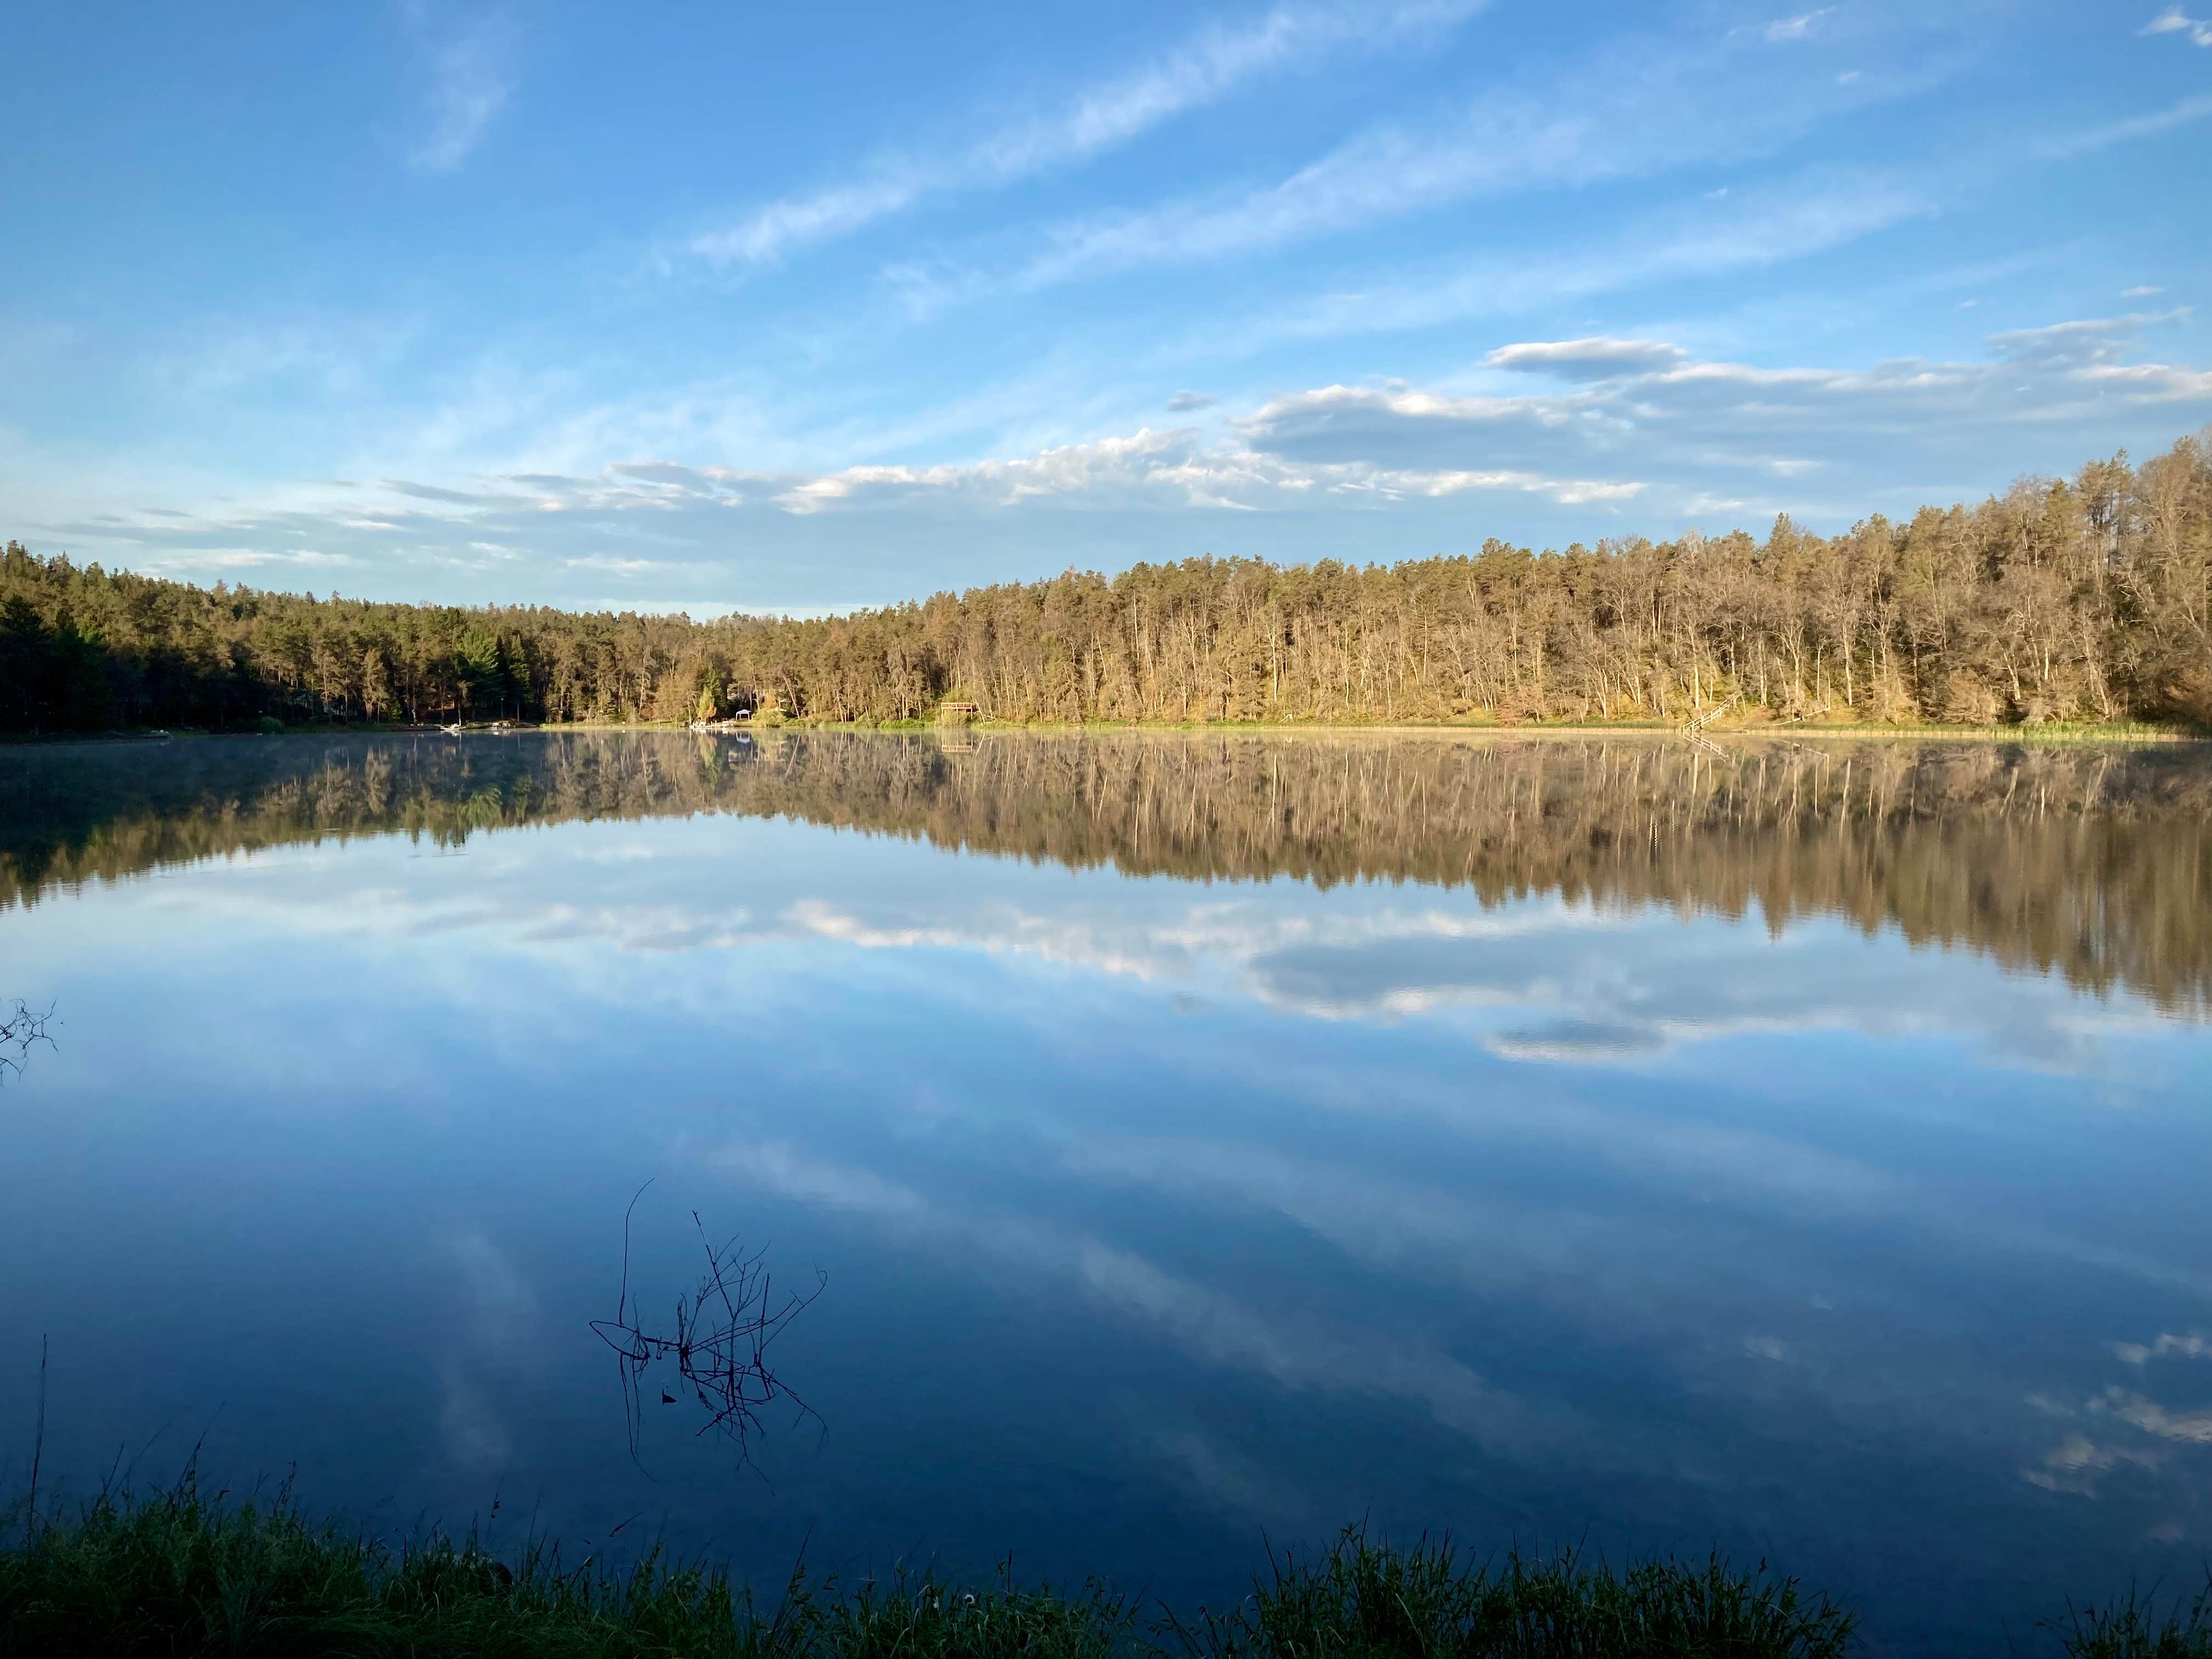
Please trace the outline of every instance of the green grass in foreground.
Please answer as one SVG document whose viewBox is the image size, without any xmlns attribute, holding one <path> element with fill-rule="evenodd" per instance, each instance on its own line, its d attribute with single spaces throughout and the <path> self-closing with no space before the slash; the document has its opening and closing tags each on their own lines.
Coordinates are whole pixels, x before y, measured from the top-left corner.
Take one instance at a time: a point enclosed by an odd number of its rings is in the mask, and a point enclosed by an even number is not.
<svg viewBox="0 0 2212 1659">
<path fill-rule="evenodd" d="M 267 1505 L 204 1498 L 191 1479 L 153 1497 L 102 1496 L 66 1517 L 38 1520 L 20 1503 L 0 1526 L 0 1653 L 70 1656 L 392 1656 L 613 1659 L 707 1655 L 732 1659 L 1097 1659 L 1147 1653 L 1177 1659 L 1826 1659 L 1851 1651 L 1854 1615 L 1826 1597 L 1764 1571 L 1740 1574 L 1722 1563 L 1649 1562 L 1615 1573 L 1572 1557 L 1474 1561 L 1444 1543 L 1394 1548 L 1350 1529 L 1326 1553 L 1279 1562 L 1234 1610 L 1146 1622 L 1133 1602 L 1093 1583 L 1077 1593 L 1000 1583 L 971 1589 L 924 1572 L 851 1586 L 795 1572 L 775 1607 L 764 1609 L 723 1574 L 651 1552 L 629 1568 L 565 1565 L 556 1546 L 535 1542 L 503 1561 L 477 1541 L 434 1534 L 398 1548 L 306 1520 L 282 1493 Z M 2203 1659 L 2212 1655 L 2212 1607 L 2164 1619 L 2132 1600 L 2054 1632 L 2073 1659 Z"/>
</svg>

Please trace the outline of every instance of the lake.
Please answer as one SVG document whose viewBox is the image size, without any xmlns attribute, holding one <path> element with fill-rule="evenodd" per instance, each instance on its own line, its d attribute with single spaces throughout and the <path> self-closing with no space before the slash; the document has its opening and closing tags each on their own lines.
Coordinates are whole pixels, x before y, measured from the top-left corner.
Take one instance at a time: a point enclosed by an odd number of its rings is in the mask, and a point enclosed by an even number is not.
<svg viewBox="0 0 2212 1659">
<path fill-rule="evenodd" d="M 2212 749 L 1451 735 L 915 737 L 766 732 L 239 738 L 0 749 L 0 996 L 53 1008 L 52 1036 L 0 1091 L 0 1460 L 21 1487 L 50 1341 L 43 1480 L 85 1492 L 116 1465 L 167 1480 L 189 1455 L 234 1487 L 293 1475 L 306 1503 L 381 1530 L 483 1519 L 508 1543 L 532 1527 L 610 1558 L 655 1534 L 777 1586 L 796 1559 L 852 1577 L 927 1558 L 953 1571 L 1109 1579 L 1183 1607 L 1232 1597 L 1265 1553 L 1362 1520 L 1397 1537 L 1448 1528 L 1470 1544 L 1762 1557 L 1863 1607 L 1875 1652 L 2032 1649 L 2034 1620 L 2137 1582 L 2192 1583 L 2212 1546 Z M 702 1275 L 702 1239 L 740 1238 L 781 1293 L 815 1293 L 768 1350 L 779 1391 L 741 1446 L 662 1360 L 635 1395 L 601 1331 L 623 1293 L 626 1322 L 666 1333 Z"/>
</svg>

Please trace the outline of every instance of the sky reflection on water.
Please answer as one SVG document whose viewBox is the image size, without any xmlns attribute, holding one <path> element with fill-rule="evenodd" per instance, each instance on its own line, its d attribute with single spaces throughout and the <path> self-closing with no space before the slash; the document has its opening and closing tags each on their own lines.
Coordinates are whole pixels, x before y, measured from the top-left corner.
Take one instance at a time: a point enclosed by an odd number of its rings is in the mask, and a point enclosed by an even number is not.
<svg viewBox="0 0 2212 1659">
<path fill-rule="evenodd" d="M 2118 983 L 2094 995 L 1968 940 L 1937 948 L 1817 911 L 1789 921 L 1546 890 L 1503 896 L 1430 880 L 1182 878 L 951 848 L 720 797 L 681 813 L 495 827 L 458 842 L 365 833 L 149 868 L 0 912 L 8 993 L 57 1003 L 58 1043 L 0 1097 L 9 1124 L 0 1282 L 0 1422 L 29 1425 L 38 1331 L 54 1341 L 48 1456 L 81 1486 L 166 1425 L 145 1467 L 170 1469 L 198 1433 L 227 1475 L 297 1468 L 309 1498 L 390 1525 L 504 1506 L 597 1545 L 632 1514 L 771 1580 L 809 1534 L 817 1564 L 848 1569 L 914 1553 L 1137 1583 L 1182 1601 L 1222 1595 L 1274 1539 L 1316 1539 L 1350 1518 L 1472 1538 L 1759 1554 L 1865 1601 L 1885 1641 L 1941 1647 L 2142 1577 L 2185 1578 L 2212 1544 L 2212 1256 L 2201 1194 L 2212 1155 L 2206 1028 L 2192 1010 Z M 779 1346 L 780 1368 L 827 1425 L 772 1435 L 746 1474 L 685 1408 L 648 1407 L 641 1468 L 629 1462 L 615 1370 L 586 1322 L 611 1310 L 624 1204 L 645 1180 L 635 1278 L 667 1304 L 695 1278 L 689 1214 L 765 1245 L 779 1270 L 829 1273 L 829 1291 Z M 2130 872 L 2109 861 L 2035 902 L 2089 914 L 2125 903 Z M 2171 985 L 2204 970 L 2169 927 L 2140 972 Z M 270 745 L 269 769 L 365 766 L 364 752 Z"/>
</svg>

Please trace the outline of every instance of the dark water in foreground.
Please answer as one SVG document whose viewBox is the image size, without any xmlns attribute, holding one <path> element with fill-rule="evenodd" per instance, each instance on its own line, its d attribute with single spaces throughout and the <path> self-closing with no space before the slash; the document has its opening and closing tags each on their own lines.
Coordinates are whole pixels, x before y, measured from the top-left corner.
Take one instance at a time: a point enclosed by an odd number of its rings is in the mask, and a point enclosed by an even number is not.
<svg viewBox="0 0 2212 1659">
<path fill-rule="evenodd" d="M 2212 1550 L 2212 756 L 2203 751 L 1549 740 L 997 738 L 950 754 L 926 738 L 591 735 L 191 743 L 0 750 L 0 995 L 57 1005 L 58 1042 L 0 1091 L 0 1456 L 15 1486 L 28 1453 L 40 1332 L 53 1343 L 46 1468 L 82 1490 L 123 1450 L 167 1474 L 198 1436 L 223 1476 L 296 1469 L 307 1501 L 380 1527 L 489 1512 L 616 1553 L 650 1528 L 777 1582 L 796 1555 L 848 1572 L 904 1558 L 1117 1580 L 1187 1604 L 1230 1595 L 1271 1539 L 1318 1540 L 1352 1517 L 1478 1540 L 1763 1556 L 1863 1603 L 1880 1651 L 2034 1647 L 2033 1619 L 2139 1579 L 2185 1583 Z M 645 1181 L 630 1275 L 658 1319 L 697 1274 L 690 1212 L 827 1291 L 772 1351 L 823 1426 L 773 1419 L 752 1469 L 650 1383 L 634 1463 L 613 1361 L 587 1323 L 614 1311 L 625 1204 Z"/>
</svg>

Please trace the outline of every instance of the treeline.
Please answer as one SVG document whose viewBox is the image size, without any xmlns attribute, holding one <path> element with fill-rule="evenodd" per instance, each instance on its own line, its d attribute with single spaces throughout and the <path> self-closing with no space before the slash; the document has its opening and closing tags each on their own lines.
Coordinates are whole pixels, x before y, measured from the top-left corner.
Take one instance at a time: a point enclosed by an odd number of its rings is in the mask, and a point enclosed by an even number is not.
<svg viewBox="0 0 2212 1659">
<path fill-rule="evenodd" d="M 901 835 L 951 848 L 1194 879 L 1411 880 L 1469 889 L 1488 905 L 1547 893 L 1604 906 L 1662 905 L 1740 918 L 1756 911 L 1776 930 L 1812 915 L 1841 916 L 1869 933 L 1893 926 L 1915 943 L 1972 948 L 2017 969 L 2057 973 L 2087 992 L 2130 988 L 2172 1012 L 2202 1018 L 2212 1011 L 2212 765 L 2198 745 L 2071 746 L 1885 742 L 1737 743 L 1721 752 L 1640 738 L 1376 737 L 1291 740 L 1213 733 L 1187 738 L 1136 733 L 986 739 L 972 752 L 947 752 L 934 741 L 829 732 L 767 734 L 750 743 L 706 736 L 568 732 L 467 739 L 392 737 L 170 745 L 157 761 L 130 744 L 0 751 L 0 907 L 88 883 L 277 845 L 397 831 L 453 845 L 484 830 L 555 822 L 720 811 Z"/>
<path fill-rule="evenodd" d="M 1752 720 L 1970 723 L 2146 720 L 2212 724 L 2212 447 L 2192 438 L 2136 469 L 2123 457 L 2085 465 L 2073 480 L 2030 479 L 1975 507 L 1924 508 L 1905 524 L 1877 517 L 1825 539 L 1779 519 L 1768 535 L 1620 540 L 1540 554 L 1490 540 L 1479 553 L 1377 566 L 1206 559 L 989 587 L 822 621 L 579 614 L 534 607 L 461 610 L 195 586 L 33 556 L 12 543 L 0 558 L 0 729 L 54 731 L 143 726 L 235 726 L 258 721 L 675 720 L 750 709 L 774 719 L 879 722 L 925 716 L 945 699 L 975 702 L 989 718 L 1026 722 L 1674 720 L 1735 696 Z"/>
</svg>

